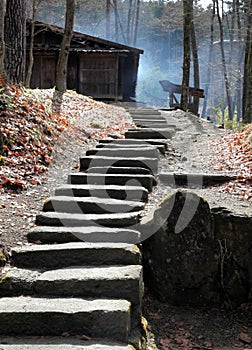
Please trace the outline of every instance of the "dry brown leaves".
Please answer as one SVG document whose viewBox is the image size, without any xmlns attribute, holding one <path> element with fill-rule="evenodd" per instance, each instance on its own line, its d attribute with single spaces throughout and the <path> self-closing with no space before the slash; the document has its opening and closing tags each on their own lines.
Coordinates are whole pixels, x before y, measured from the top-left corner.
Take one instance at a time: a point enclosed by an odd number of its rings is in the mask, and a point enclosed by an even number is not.
<svg viewBox="0 0 252 350">
<path fill-rule="evenodd" d="M 220 192 L 227 192 L 236 195 L 245 200 L 252 201 L 252 145 L 249 140 L 252 140 L 252 126 L 250 125 L 242 132 L 230 132 L 226 137 L 217 139 L 217 150 L 215 158 L 211 165 L 215 162 L 214 169 L 219 172 L 234 174 L 238 176 L 237 180 L 229 182 L 226 186 L 220 186 Z"/>
<path fill-rule="evenodd" d="M 67 129 L 77 137 L 83 139 L 89 138 L 96 140 L 106 137 L 110 134 L 115 134 L 119 137 L 122 137 L 125 131 L 130 125 L 125 116 L 124 110 L 95 101 L 85 96 L 76 93 L 72 91 L 68 91 L 64 93 L 57 92 L 53 89 L 45 90 L 35 90 L 20 88 L 13 86 L 7 86 L 0 89 L 0 188 L 2 191 L 8 189 L 15 190 L 21 190 L 29 183 L 33 184 L 40 183 L 41 174 L 46 173 L 51 160 L 52 150 L 63 131 Z"/>
</svg>

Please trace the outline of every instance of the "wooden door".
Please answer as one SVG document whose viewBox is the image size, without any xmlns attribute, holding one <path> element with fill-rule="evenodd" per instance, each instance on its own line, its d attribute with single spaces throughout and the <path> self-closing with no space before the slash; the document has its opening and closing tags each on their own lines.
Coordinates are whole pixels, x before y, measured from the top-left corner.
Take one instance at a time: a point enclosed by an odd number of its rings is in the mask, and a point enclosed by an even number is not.
<svg viewBox="0 0 252 350">
<path fill-rule="evenodd" d="M 115 54 L 111 55 L 99 54 L 95 54 L 88 54 L 80 56 L 79 74 L 79 92 L 96 98 L 109 99 L 118 99 L 118 56 Z"/>
</svg>

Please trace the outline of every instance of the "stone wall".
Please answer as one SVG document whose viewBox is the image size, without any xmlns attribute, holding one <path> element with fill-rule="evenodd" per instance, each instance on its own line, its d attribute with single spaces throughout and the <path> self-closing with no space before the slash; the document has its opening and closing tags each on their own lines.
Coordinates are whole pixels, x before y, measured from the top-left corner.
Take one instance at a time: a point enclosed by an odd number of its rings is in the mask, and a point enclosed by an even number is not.
<svg viewBox="0 0 252 350">
<path fill-rule="evenodd" d="M 251 290 L 252 286 L 252 218 L 247 216 L 236 215 L 227 211 L 223 208 L 217 208 L 211 209 L 205 200 L 192 192 L 183 190 L 178 190 L 169 195 L 160 203 L 153 216 L 149 216 L 142 224 L 142 232 L 148 231 L 152 227 L 156 227 L 156 233 L 143 242 L 143 253 L 145 284 L 162 301 L 178 304 L 202 304 L 219 305 L 225 302 L 232 304 L 240 304 L 249 300 L 252 296 Z"/>
</svg>

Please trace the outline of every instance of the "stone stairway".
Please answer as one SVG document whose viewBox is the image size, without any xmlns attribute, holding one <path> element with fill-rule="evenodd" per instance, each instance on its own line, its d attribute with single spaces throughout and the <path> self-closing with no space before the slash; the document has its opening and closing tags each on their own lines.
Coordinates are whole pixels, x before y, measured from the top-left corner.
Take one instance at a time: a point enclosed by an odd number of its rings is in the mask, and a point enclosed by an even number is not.
<svg viewBox="0 0 252 350">
<path fill-rule="evenodd" d="M 12 265 L 6 267 L 0 286 L 0 350 L 56 350 L 65 349 L 108 350 L 145 349 L 141 329 L 141 308 L 143 293 L 143 283 L 141 259 L 141 253 L 136 244 L 141 242 L 141 233 L 138 229 L 142 211 L 148 199 L 148 194 L 156 183 L 155 176 L 158 172 L 158 159 L 160 153 L 165 153 L 167 146 L 166 139 L 171 138 L 174 132 L 174 126 L 164 126 L 163 119 L 158 111 L 153 109 L 133 109 L 129 111 L 138 128 L 126 131 L 125 139 L 115 140 L 101 140 L 95 149 L 89 150 L 80 160 L 80 172 L 69 174 L 67 184 L 56 189 L 55 195 L 45 201 L 42 212 L 36 216 L 36 227 L 28 233 L 28 240 L 31 244 L 12 249 Z"/>
</svg>

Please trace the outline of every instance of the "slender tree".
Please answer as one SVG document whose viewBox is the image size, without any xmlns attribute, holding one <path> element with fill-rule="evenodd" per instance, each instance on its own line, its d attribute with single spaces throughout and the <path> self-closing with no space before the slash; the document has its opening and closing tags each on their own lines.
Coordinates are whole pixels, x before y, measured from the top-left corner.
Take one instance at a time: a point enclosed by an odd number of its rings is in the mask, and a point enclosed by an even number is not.
<svg viewBox="0 0 252 350">
<path fill-rule="evenodd" d="M 5 49 L 4 30 L 4 22 L 6 6 L 6 1 L 4 0 L 2 0 L 0 4 L 0 76 L 1 80 L 5 79 L 5 70 L 4 65 Z"/>
<path fill-rule="evenodd" d="M 17 83 L 24 82 L 25 74 L 25 56 L 26 44 L 25 40 L 26 34 L 26 0 L 7 0 L 6 6 L 5 25 L 5 67 L 8 77 L 13 83 Z"/>
<path fill-rule="evenodd" d="M 65 91 L 67 87 L 67 66 L 70 47 L 72 36 L 74 21 L 75 4 L 75 0 L 66 0 L 66 7 L 65 24 L 65 28 L 62 40 L 56 71 L 56 89 L 60 91 Z"/>
<path fill-rule="evenodd" d="M 190 2 L 191 10 L 190 9 L 191 17 L 190 29 L 191 41 L 191 47 L 193 63 L 193 71 L 194 87 L 199 89 L 200 85 L 200 80 L 199 65 L 198 52 L 198 48 L 197 44 L 195 26 L 194 22 L 193 7 L 193 3 L 192 1 Z M 198 114 L 199 104 L 199 97 L 195 96 L 194 95 L 193 102 L 195 106 L 195 114 Z"/>
<path fill-rule="evenodd" d="M 212 71 L 213 53 L 214 33 L 214 26 L 215 10 L 216 12 L 215 5 L 215 1 L 213 4 L 211 20 L 210 31 L 210 41 L 209 54 L 207 71 L 207 75 L 206 79 L 207 83 L 205 90 L 205 95 L 202 112 L 202 116 L 203 118 L 206 117 L 206 112 L 207 104 L 209 96 L 209 89 L 211 82 Z"/>
<path fill-rule="evenodd" d="M 26 77 L 25 84 L 26 87 L 30 87 L 30 83 L 32 75 L 33 64 L 34 62 L 33 49 L 34 45 L 35 29 L 35 18 L 37 10 L 37 8 L 41 2 L 41 0 L 32 0 L 32 16 L 30 36 L 30 43 L 28 60 L 27 73 Z"/>
<path fill-rule="evenodd" d="M 182 86 L 181 97 L 180 108 L 185 111 L 187 110 L 188 106 L 189 89 L 190 71 L 190 52 L 191 54 L 190 46 L 190 42 L 191 22 L 192 18 L 191 9 L 191 3 L 190 5 L 191 0 L 183 0 L 183 45 L 184 49 L 183 58 L 183 69 Z"/>
<path fill-rule="evenodd" d="M 233 118 L 233 113 L 231 101 L 231 95 L 230 84 L 228 76 L 227 64 L 226 59 L 224 47 L 224 31 L 223 24 L 220 12 L 220 9 L 219 0 L 215 0 L 217 13 L 217 17 L 219 25 L 220 37 L 220 47 L 222 60 L 222 64 L 224 76 L 224 81 L 226 93 L 227 102 L 228 110 L 228 116 L 231 121 Z M 222 8 L 222 14 L 223 12 L 223 0 L 221 4 Z"/>
<path fill-rule="evenodd" d="M 247 0 L 245 1 L 247 24 L 247 32 L 245 49 L 244 70 L 243 94 L 243 123 L 252 123 L 252 0 Z"/>
</svg>

